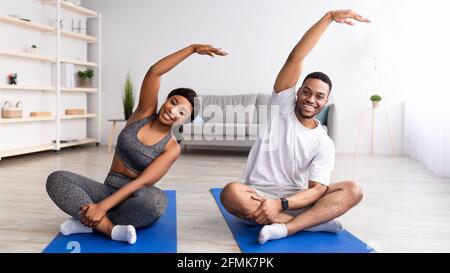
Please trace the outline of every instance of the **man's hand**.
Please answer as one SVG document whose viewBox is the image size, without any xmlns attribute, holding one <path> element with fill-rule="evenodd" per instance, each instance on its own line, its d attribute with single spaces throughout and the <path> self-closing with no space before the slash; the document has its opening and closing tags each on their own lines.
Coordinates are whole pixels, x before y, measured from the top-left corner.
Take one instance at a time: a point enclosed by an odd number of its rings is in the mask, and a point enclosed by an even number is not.
<svg viewBox="0 0 450 273">
<path fill-rule="evenodd" d="M 81 221 L 84 225 L 93 228 L 95 228 L 100 222 L 106 214 L 107 211 L 100 205 L 98 204 L 88 204 L 79 209 L 80 214 L 82 214 Z"/>
<path fill-rule="evenodd" d="M 195 46 L 194 44 L 194 52 L 195 52 L 201 55 L 208 55 L 212 57 L 213 57 L 216 55 L 221 56 L 225 56 L 229 54 L 225 52 L 220 48 L 216 48 L 211 45 L 200 44 L 196 44 Z"/>
<path fill-rule="evenodd" d="M 369 23 L 371 21 L 356 13 L 352 10 L 348 9 L 349 10 L 341 10 L 331 11 L 329 12 L 333 21 L 337 22 L 338 23 L 344 23 L 350 25 L 354 25 L 352 19 L 357 21 Z"/>
<path fill-rule="evenodd" d="M 281 202 L 279 199 L 275 199 L 265 198 L 261 196 L 257 195 L 252 195 L 252 199 L 256 200 L 261 202 L 261 205 L 256 212 L 255 212 L 246 218 L 255 220 L 258 224 L 270 224 L 276 221 L 276 219 L 280 212 L 282 211 Z"/>
</svg>

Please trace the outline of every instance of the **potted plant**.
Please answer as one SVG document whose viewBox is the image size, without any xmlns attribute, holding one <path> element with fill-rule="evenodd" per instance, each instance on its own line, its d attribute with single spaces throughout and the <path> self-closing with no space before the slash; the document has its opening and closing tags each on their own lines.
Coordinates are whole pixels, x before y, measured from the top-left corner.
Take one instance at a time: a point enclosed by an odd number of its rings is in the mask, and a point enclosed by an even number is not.
<svg viewBox="0 0 450 273">
<path fill-rule="evenodd" d="M 78 71 L 77 76 L 78 74 L 79 82 L 79 87 L 91 87 L 92 85 L 92 79 L 94 75 L 94 71 L 91 69 L 87 69 L 84 71 Z"/>
<path fill-rule="evenodd" d="M 124 87 L 124 92 L 122 97 L 124 112 L 125 121 L 126 119 L 127 121 L 133 112 L 135 101 L 133 88 L 133 84 L 130 77 L 130 74 L 128 73 Z"/>
<path fill-rule="evenodd" d="M 29 53 L 36 54 L 37 52 L 37 46 L 34 44 L 32 44 L 29 50 Z"/>
<path fill-rule="evenodd" d="M 8 76 L 8 83 L 11 85 L 17 85 L 17 73 L 9 73 Z"/>
<path fill-rule="evenodd" d="M 377 108 L 379 104 L 379 103 L 382 99 L 380 95 L 375 94 L 371 96 L 370 99 L 372 102 L 373 108 Z"/>
</svg>

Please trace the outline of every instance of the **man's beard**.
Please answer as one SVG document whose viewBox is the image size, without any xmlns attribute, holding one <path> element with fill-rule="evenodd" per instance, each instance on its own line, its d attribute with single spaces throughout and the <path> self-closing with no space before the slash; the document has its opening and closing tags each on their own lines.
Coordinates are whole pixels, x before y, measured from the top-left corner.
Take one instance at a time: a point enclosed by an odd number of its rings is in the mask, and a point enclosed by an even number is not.
<svg viewBox="0 0 450 273">
<path fill-rule="evenodd" d="M 316 112 L 318 113 L 313 114 L 310 116 L 308 116 L 304 115 L 300 109 L 300 107 L 296 107 L 295 110 L 296 115 L 301 117 L 302 118 L 307 119 L 311 119 L 315 117 L 320 111 Z"/>
</svg>

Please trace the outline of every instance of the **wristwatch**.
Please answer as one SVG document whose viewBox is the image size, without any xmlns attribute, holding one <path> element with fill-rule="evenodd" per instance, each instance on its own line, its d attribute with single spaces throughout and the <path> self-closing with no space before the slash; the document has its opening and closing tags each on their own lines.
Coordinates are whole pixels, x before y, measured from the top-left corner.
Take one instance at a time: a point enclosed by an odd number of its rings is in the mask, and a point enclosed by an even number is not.
<svg viewBox="0 0 450 273">
<path fill-rule="evenodd" d="M 289 207 L 289 203 L 287 199 L 285 198 L 279 198 L 281 199 L 282 211 L 284 211 L 288 209 Z"/>
</svg>

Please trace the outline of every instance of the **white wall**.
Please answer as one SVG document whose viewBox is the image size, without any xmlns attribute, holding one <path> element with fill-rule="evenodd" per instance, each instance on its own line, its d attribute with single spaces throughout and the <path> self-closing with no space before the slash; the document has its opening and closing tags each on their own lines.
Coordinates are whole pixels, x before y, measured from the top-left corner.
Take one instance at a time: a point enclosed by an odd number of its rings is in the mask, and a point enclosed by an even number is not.
<svg viewBox="0 0 450 273">
<path fill-rule="evenodd" d="M 270 93 L 276 76 L 290 51 L 306 30 L 330 9 L 351 8 L 371 19 L 373 23 L 369 25 L 358 24 L 353 27 L 333 24 L 306 61 L 304 73 L 320 70 L 328 74 L 334 82 L 333 97 L 338 109 L 337 152 L 351 154 L 354 150 L 358 127 L 363 109 L 369 105 L 369 97 L 375 89 L 384 96 L 389 113 L 395 143 L 399 152 L 402 152 L 402 126 L 403 122 L 402 97 L 402 85 L 396 80 L 400 65 L 410 65 L 397 63 L 396 54 L 401 48 L 396 47 L 398 34 L 404 1 L 356 1 L 325 1 L 287 0 L 283 1 L 257 0 L 240 1 L 236 0 L 219 1 L 203 0 L 161 0 L 157 1 L 137 0 L 117 1 L 99 0 L 84 0 L 84 5 L 103 14 L 103 110 L 102 143 L 107 143 L 111 124 L 105 121 L 109 118 L 122 117 L 121 94 L 126 75 L 129 70 L 138 92 L 143 77 L 149 66 L 162 57 L 191 43 L 209 43 L 223 48 L 231 54 L 225 58 L 212 58 L 194 55 L 164 77 L 160 93 L 160 101 L 174 88 L 184 86 L 193 88 L 202 94 Z M 366 42 L 370 33 L 377 33 L 383 54 L 383 89 L 376 83 L 368 86 L 371 70 L 371 63 L 364 58 Z M 376 115 L 376 153 L 391 153 L 383 107 Z M 369 152 L 370 134 L 369 115 L 366 120 L 359 150 L 362 154 Z"/>
<path fill-rule="evenodd" d="M 450 5 L 449 1 L 430 0 L 426 4 L 432 12 L 423 13 L 424 3 L 409 4 L 406 12 L 409 16 L 402 22 L 405 26 L 402 33 L 405 49 L 401 58 L 413 60 L 415 64 L 406 68 L 401 72 L 407 97 L 405 105 L 405 128 L 404 153 L 421 162 L 435 174 L 443 176 L 450 177 L 450 111 L 448 104 L 450 97 L 450 87 L 448 83 L 450 56 L 450 37 L 447 33 L 449 24 L 447 15 Z"/>
</svg>

